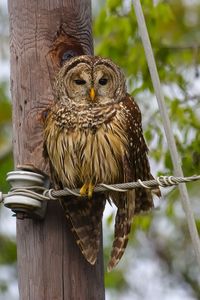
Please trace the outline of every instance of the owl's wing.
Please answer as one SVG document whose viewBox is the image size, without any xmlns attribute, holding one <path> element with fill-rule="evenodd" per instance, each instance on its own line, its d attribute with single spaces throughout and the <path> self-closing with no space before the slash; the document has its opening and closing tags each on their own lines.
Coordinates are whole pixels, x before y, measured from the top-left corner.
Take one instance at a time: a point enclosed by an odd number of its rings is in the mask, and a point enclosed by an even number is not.
<svg viewBox="0 0 200 300">
<path fill-rule="evenodd" d="M 124 165 L 124 174 L 127 180 L 127 181 L 148 180 L 154 179 L 151 174 L 149 162 L 148 157 L 148 148 L 145 141 L 143 133 L 141 113 L 139 108 L 137 104 L 131 96 L 127 94 L 127 95 L 123 103 L 127 116 L 127 124 L 126 131 L 129 143 L 128 150 L 125 159 L 126 163 Z M 143 211 L 147 211 L 153 208 L 152 192 L 158 196 L 161 196 L 159 188 L 151 190 L 146 189 L 142 188 L 135 189 L 136 194 L 135 201 L 135 213 L 139 213 Z"/>
<path fill-rule="evenodd" d="M 126 120 L 126 128 L 124 128 L 124 134 L 126 135 L 129 142 L 128 147 L 123 159 L 124 181 L 125 182 L 137 181 L 138 179 L 145 180 L 154 179 L 150 172 L 150 167 L 147 155 L 148 149 L 143 135 L 140 109 L 131 96 L 127 94 L 127 95 L 123 102 L 123 108 Z M 115 193 L 111 195 L 114 202 L 118 209 L 115 221 L 115 231 L 114 238 L 110 260 L 108 264 L 108 270 L 111 270 L 118 263 L 124 252 L 128 242 L 128 236 L 130 232 L 132 219 L 134 214 L 149 210 L 153 207 L 153 203 L 151 191 L 143 188 L 137 188 L 137 189 L 127 192 L 126 195 L 119 193 Z M 160 189 L 153 191 L 160 197 Z"/>
</svg>

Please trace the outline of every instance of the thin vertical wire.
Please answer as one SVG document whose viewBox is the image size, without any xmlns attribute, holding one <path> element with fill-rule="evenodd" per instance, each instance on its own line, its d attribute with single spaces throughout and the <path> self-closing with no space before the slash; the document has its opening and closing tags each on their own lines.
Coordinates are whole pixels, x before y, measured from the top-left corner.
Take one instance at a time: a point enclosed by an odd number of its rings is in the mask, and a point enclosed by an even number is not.
<svg viewBox="0 0 200 300">
<path fill-rule="evenodd" d="M 146 56 L 147 61 L 150 73 L 158 104 L 163 123 L 164 128 L 170 152 L 173 165 L 174 171 L 175 176 L 183 177 L 183 173 L 181 165 L 181 160 L 178 153 L 170 122 L 169 117 L 165 103 L 164 96 L 161 87 L 161 85 L 156 65 L 154 56 L 145 21 L 143 11 L 141 5 L 140 0 L 133 0 L 133 3 L 137 20 L 138 26 Z M 200 267 L 200 242 L 196 225 L 186 186 L 183 182 L 182 184 L 179 184 L 179 188 L 181 197 L 181 202 L 186 215 L 189 230 L 191 238 L 196 255 L 197 260 Z"/>
</svg>

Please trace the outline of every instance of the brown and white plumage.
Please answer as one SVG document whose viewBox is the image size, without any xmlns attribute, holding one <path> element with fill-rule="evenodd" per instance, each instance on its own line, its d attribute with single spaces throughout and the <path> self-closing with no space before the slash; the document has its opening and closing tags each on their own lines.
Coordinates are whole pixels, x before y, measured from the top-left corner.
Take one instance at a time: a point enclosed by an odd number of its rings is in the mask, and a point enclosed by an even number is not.
<svg viewBox="0 0 200 300">
<path fill-rule="evenodd" d="M 50 161 L 55 180 L 60 186 L 72 188 L 79 187 L 90 196 L 86 199 L 67 198 L 62 202 L 78 245 L 86 259 L 93 265 L 96 261 L 99 245 L 102 217 L 106 199 L 110 196 L 118 209 L 115 224 L 115 233 L 112 252 L 108 267 L 109 271 L 118 263 L 126 247 L 130 230 L 133 214 L 151 209 L 153 205 L 151 191 L 141 188 L 122 194 L 116 192 L 91 195 L 93 186 L 103 182 L 108 184 L 131 181 L 152 179 L 147 154 L 147 148 L 142 131 L 140 110 L 131 96 L 126 93 L 125 79 L 123 73 L 111 60 L 92 56 L 81 56 L 70 59 L 61 69 L 56 77 L 55 92 L 57 98 L 55 103 L 50 109 L 45 122 L 44 135 L 45 151 Z"/>
</svg>

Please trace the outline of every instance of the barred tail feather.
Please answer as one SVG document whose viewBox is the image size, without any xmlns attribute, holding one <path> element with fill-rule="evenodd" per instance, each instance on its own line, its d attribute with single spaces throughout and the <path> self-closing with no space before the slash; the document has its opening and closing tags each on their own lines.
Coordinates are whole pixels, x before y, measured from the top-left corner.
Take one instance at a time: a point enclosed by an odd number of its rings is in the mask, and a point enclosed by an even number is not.
<svg viewBox="0 0 200 300">
<path fill-rule="evenodd" d="M 62 200 L 62 205 L 65 210 L 67 219 L 69 220 L 70 227 L 73 234 L 75 238 L 77 244 L 86 260 L 91 264 L 94 265 L 96 261 L 98 254 L 100 242 L 101 230 L 101 224 L 105 203 L 104 196 L 97 194 L 99 195 L 94 195 L 94 199 L 73 198 L 65 200 Z"/>
</svg>

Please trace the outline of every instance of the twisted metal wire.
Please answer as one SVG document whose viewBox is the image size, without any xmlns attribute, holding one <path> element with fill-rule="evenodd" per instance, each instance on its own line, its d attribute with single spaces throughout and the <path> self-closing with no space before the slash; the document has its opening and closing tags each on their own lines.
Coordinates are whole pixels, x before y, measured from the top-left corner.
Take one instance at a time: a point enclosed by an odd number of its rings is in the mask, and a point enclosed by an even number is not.
<svg viewBox="0 0 200 300">
<path fill-rule="evenodd" d="M 200 175 L 187 177 L 163 176 L 157 177 L 156 179 L 145 181 L 141 181 L 140 179 L 136 182 L 121 183 L 117 184 L 108 185 L 103 183 L 96 186 L 93 192 L 106 192 L 104 191 L 126 192 L 131 189 L 140 188 L 152 189 L 156 188 L 160 186 L 164 188 L 166 187 L 175 186 L 181 183 L 186 183 L 188 182 L 200 180 Z M 79 190 L 80 189 L 70 189 L 66 187 L 62 190 L 47 189 L 43 187 L 32 186 L 30 187 L 26 187 L 14 188 L 7 194 L 1 194 L 0 198 L 0 202 L 3 202 L 3 199 L 7 196 L 11 196 L 18 195 L 30 197 L 34 199 L 42 201 L 53 200 L 57 200 L 61 197 L 67 196 L 71 195 L 79 197 L 81 196 Z"/>
</svg>

